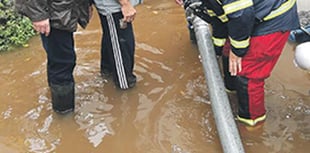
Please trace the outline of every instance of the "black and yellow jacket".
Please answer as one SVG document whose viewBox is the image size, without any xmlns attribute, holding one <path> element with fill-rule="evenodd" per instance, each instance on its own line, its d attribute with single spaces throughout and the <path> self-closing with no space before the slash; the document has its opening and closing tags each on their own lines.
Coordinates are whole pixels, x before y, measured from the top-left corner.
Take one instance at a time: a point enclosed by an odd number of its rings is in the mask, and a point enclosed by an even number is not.
<svg viewBox="0 0 310 153">
<path fill-rule="evenodd" d="M 255 36 L 259 36 L 281 31 L 289 31 L 295 29 L 299 27 L 299 23 L 296 4 L 296 0 L 202 0 L 204 9 L 203 12 L 210 17 L 203 17 L 212 25 L 213 33 L 213 40 L 215 48 L 217 52 L 221 51 L 224 45 L 227 38 L 229 38 L 231 44 L 232 50 L 234 54 L 240 57 L 245 55 L 250 45 L 250 38 Z"/>
</svg>

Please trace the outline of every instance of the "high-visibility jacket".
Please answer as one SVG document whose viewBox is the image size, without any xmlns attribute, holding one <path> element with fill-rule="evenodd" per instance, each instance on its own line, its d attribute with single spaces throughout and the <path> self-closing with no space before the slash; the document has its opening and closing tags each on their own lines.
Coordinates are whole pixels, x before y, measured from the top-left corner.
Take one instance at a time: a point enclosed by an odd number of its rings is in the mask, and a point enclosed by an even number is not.
<svg viewBox="0 0 310 153">
<path fill-rule="evenodd" d="M 203 12 L 208 15 L 203 18 L 212 25 L 213 35 L 213 40 L 216 51 L 221 50 L 224 45 L 227 38 L 229 38 L 231 45 L 232 50 L 234 54 L 240 57 L 244 56 L 249 48 L 250 42 L 251 37 L 264 35 L 276 32 L 283 31 L 288 31 L 299 27 L 298 12 L 297 14 L 296 0 L 201 0 L 203 3 Z"/>
</svg>

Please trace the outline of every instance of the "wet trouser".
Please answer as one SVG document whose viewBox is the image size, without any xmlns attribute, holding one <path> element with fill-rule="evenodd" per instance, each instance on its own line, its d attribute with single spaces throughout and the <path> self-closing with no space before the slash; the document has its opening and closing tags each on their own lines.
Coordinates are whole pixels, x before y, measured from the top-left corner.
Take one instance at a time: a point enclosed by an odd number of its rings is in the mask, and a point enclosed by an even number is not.
<svg viewBox="0 0 310 153">
<path fill-rule="evenodd" d="M 237 94 L 239 103 L 238 115 L 243 118 L 250 119 L 255 119 L 264 115 L 266 112 L 264 104 L 264 80 L 269 77 L 271 72 L 275 65 L 280 55 L 289 36 L 289 32 L 278 32 L 270 34 L 261 36 L 252 37 L 250 41 L 250 47 L 246 55 L 242 59 L 242 71 L 237 74 L 236 83 Z"/>
<path fill-rule="evenodd" d="M 122 89 L 126 89 L 134 86 L 136 82 L 136 77 L 133 73 L 134 66 L 135 40 L 133 30 L 132 23 L 125 23 L 127 24 L 125 28 L 120 28 L 120 21 L 123 17 L 122 13 L 118 12 L 113 14 L 103 15 L 99 13 L 101 23 L 103 31 L 102 37 L 101 50 L 101 72 L 104 73 L 111 72 L 115 83 L 115 84 Z"/>
<path fill-rule="evenodd" d="M 61 112 L 74 109 L 74 85 L 73 70 L 76 64 L 76 56 L 74 48 L 73 32 L 72 32 L 51 28 L 51 31 L 48 37 L 41 35 L 43 46 L 47 54 L 47 74 L 48 84 L 51 90 L 52 98 L 53 109 L 56 111 Z"/>
<path fill-rule="evenodd" d="M 225 88 L 230 91 L 235 91 L 236 89 L 236 80 L 235 82 L 236 76 L 231 76 L 230 72 L 229 71 L 229 53 L 231 49 L 229 40 L 227 38 L 227 40 L 223 48 L 223 49 L 222 53 L 217 53 L 217 55 L 221 55 L 222 61 L 222 67 L 224 80 Z"/>
</svg>

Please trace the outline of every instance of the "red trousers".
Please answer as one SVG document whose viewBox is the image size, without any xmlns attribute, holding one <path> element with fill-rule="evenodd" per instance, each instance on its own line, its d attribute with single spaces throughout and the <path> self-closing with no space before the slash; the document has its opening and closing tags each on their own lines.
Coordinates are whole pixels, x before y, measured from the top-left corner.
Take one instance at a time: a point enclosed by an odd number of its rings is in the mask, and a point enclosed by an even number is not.
<svg viewBox="0 0 310 153">
<path fill-rule="evenodd" d="M 255 119 L 265 114 L 266 112 L 264 102 L 264 89 L 265 79 L 269 77 L 274 67 L 280 56 L 289 36 L 289 32 L 278 32 L 274 33 L 260 36 L 252 37 L 250 41 L 250 47 L 246 55 L 242 59 L 242 71 L 237 74 L 236 83 L 236 88 L 238 97 L 239 107 L 238 113 L 240 117 L 251 119 Z M 224 55 L 227 54 L 225 52 L 228 48 L 224 48 Z"/>
</svg>

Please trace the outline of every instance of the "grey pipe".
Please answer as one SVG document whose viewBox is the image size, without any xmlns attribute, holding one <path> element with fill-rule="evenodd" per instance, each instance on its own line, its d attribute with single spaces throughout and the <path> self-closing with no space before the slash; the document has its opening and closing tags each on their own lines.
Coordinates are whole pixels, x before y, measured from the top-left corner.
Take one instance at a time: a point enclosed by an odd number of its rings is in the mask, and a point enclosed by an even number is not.
<svg viewBox="0 0 310 153">
<path fill-rule="evenodd" d="M 213 41 L 212 43 L 210 30 L 208 24 L 198 17 L 194 16 L 193 21 L 194 28 L 196 36 L 198 48 L 200 53 L 201 59 L 203 66 L 204 72 L 207 82 L 208 89 L 211 100 L 211 105 L 215 120 L 221 143 L 224 153 L 244 153 L 244 149 L 240 137 L 239 132 L 236 125 L 232 112 L 221 74 L 213 46 Z"/>
</svg>

